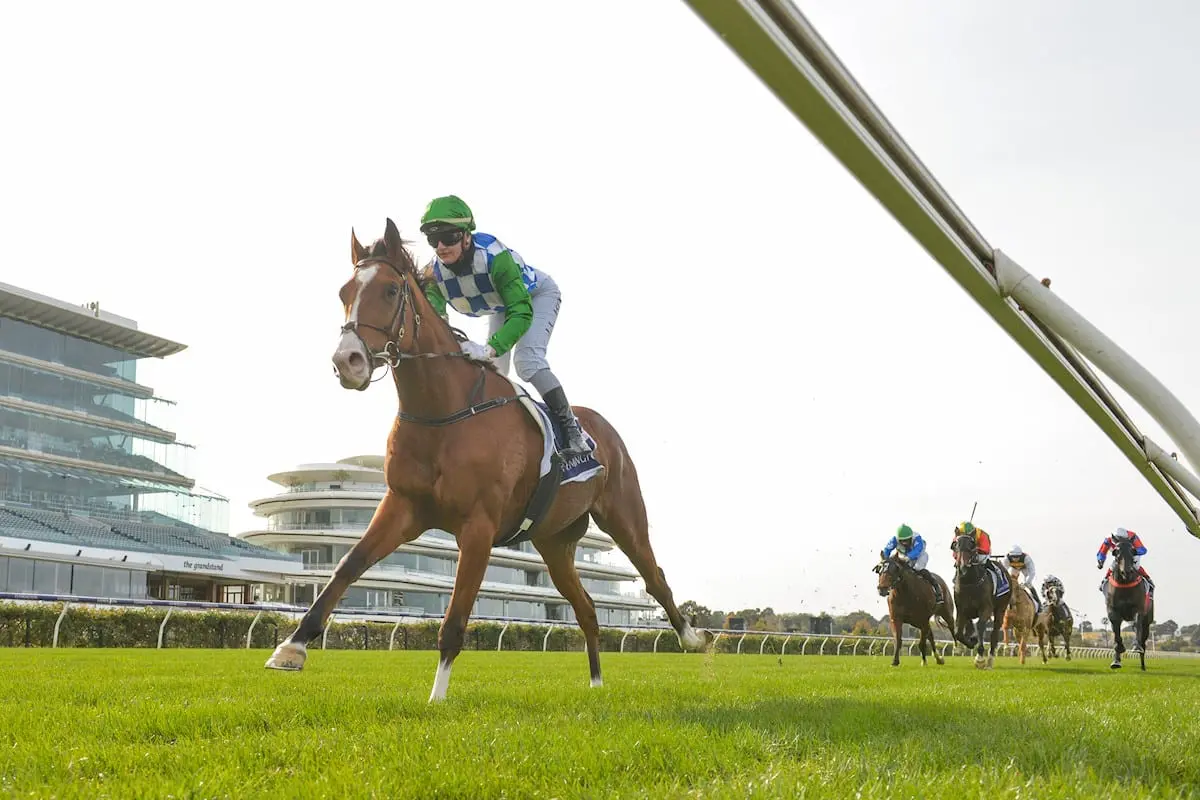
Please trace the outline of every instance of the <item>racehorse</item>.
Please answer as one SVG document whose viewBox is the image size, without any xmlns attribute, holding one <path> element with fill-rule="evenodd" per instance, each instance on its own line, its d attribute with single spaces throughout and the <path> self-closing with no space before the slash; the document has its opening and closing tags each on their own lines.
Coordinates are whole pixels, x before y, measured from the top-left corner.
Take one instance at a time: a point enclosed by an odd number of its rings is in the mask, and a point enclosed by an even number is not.
<svg viewBox="0 0 1200 800">
<path fill-rule="evenodd" d="M 1007 609 L 1011 592 L 996 599 L 994 586 L 987 566 L 975 563 L 977 548 L 974 538 L 969 535 L 959 535 L 953 545 L 955 564 L 954 599 L 957 615 L 957 629 L 954 637 L 967 648 L 976 650 L 975 667 L 983 669 L 992 669 L 1001 632 L 1002 620 Z M 990 649 L 985 663 L 983 639 L 989 619 L 992 624 L 990 636 Z M 971 621 L 976 621 L 973 631 Z"/>
<path fill-rule="evenodd" d="M 1055 638 L 1062 636 L 1064 643 L 1066 660 L 1070 661 L 1072 657 L 1070 648 L 1073 631 L 1073 618 L 1069 608 L 1063 601 L 1063 589 L 1061 584 L 1047 583 L 1043 587 L 1043 594 L 1045 601 L 1040 617 L 1041 623 L 1045 626 L 1049 645 L 1049 654 L 1050 658 L 1056 658 Z M 1057 609 L 1062 609 L 1060 614 Z"/>
<path fill-rule="evenodd" d="M 1028 589 L 1018 583 L 1019 571 L 1010 570 L 1010 602 L 1004 614 L 1003 628 L 1013 630 L 1020 665 L 1025 663 L 1030 635 L 1036 634 L 1044 664 L 1047 660 L 1046 653 L 1046 629 L 1039 619 L 1033 598 Z"/>
<path fill-rule="evenodd" d="M 339 290 L 346 318 L 333 360 L 335 371 L 344 389 L 366 390 L 377 367 L 391 367 L 400 408 L 389 435 L 384 468 L 387 490 L 364 534 L 343 559 L 294 632 L 265 663 L 268 668 L 298 670 L 304 666 L 307 644 L 321 634 L 331 612 L 345 592 L 368 568 L 428 529 L 441 529 L 455 534 L 460 552 L 453 592 L 439 632 L 439 660 L 429 702 L 445 699 L 452 665 L 462 648 L 469 619 L 494 546 L 522 528 L 543 460 L 543 431 L 517 397 L 513 384 L 492 366 L 468 360 L 459 346 L 464 338 L 436 313 L 424 292 L 420 275 L 394 223 L 388 218 L 384 236 L 366 249 L 352 232 L 352 276 Z M 595 607 L 575 568 L 575 551 L 591 520 L 611 537 L 643 577 L 647 591 L 662 605 L 685 650 L 704 650 L 711 636 L 697 632 L 681 615 L 649 541 L 647 515 L 635 466 L 618 432 L 598 412 L 580 406 L 575 412 L 595 444 L 595 458 L 604 468 L 589 480 L 563 484 L 540 520 L 526 534 L 545 562 L 555 587 L 570 602 L 585 636 L 592 686 L 602 685 L 599 657 L 599 629 Z"/>
<path fill-rule="evenodd" d="M 1154 614 L 1153 597 L 1146 582 L 1137 569 L 1133 544 L 1127 539 L 1118 539 L 1113 557 L 1113 567 L 1106 580 L 1105 595 L 1107 614 L 1116 640 L 1114 659 L 1110 666 L 1113 670 L 1122 668 L 1121 656 L 1126 650 L 1121 633 L 1122 621 L 1135 621 L 1135 636 L 1134 651 L 1139 654 L 1141 669 L 1145 670 L 1145 653 Z"/>
<path fill-rule="evenodd" d="M 880 595 L 888 598 L 889 617 L 894 636 L 895 648 L 892 666 L 899 666 L 903 624 L 908 624 L 922 631 L 919 644 L 923 666 L 927 664 L 926 641 L 934 656 L 937 664 L 944 665 L 944 659 L 938 651 L 930 625 L 930 618 L 936 614 L 949 631 L 954 631 L 954 615 L 953 602 L 946 584 L 939 576 L 929 573 L 938 583 L 941 592 L 942 602 L 937 601 L 932 585 L 914 570 L 907 559 L 897 551 L 888 559 L 877 564 L 874 569 L 878 574 L 878 590 Z"/>
</svg>

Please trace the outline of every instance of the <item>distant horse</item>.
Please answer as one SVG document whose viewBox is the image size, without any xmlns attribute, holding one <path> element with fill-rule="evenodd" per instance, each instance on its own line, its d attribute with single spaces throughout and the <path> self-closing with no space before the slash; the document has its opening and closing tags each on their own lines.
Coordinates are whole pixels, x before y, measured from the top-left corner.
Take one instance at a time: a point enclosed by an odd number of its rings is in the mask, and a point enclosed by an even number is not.
<svg viewBox="0 0 1200 800">
<path fill-rule="evenodd" d="M 595 411 L 577 407 L 576 414 L 596 445 L 595 456 L 604 469 L 589 480 L 562 484 L 541 520 L 530 529 L 524 524 L 543 460 L 543 430 L 515 395 L 514 385 L 493 368 L 465 359 L 457 334 L 427 300 L 412 257 L 390 218 L 383 237 L 366 249 L 352 233 L 352 275 L 339 292 L 346 319 L 333 361 L 340 382 L 346 389 L 366 390 L 377 367 L 392 368 L 400 409 L 389 436 L 384 467 L 387 490 L 362 538 L 346 555 L 293 634 L 278 647 L 265 666 L 296 671 L 304 667 L 307 643 L 320 636 L 329 616 L 348 587 L 370 567 L 429 528 L 454 533 L 460 552 L 454 588 L 439 634 L 440 656 L 429 701 L 445 699 L 452 665 L 463 645 L 467 624 L 494 547 L 523 531 L 543 558 L 555 587 L 571 604 L 585 637 L 592 687 L 601 685 L 598 615 L 575 567 L 575 550 L 591 519 L 616 542 L 644 579 L 647 591 L 661 604 L 686 650 L 705 649 L 709 635 L 698 633 L 680 613 L 650 545 L 647 515 L 634 462 L 614 427 Z"/>
<path fill-rule="evenodd" d="M 975 664 L 977 668 L 992 669 L 1000 637 L 1003 618 L 1008 606 L 1011 592 L 996 599 L 991 575 L 992 571 L 987 565 L 976 563 L 977 547 L 974 538 L 969 535 L 959 535 L 953 545 L 955 563 L 954 600 L 957 616 L 957 629 L 954 637 L 967 648 L 976 650 Z M 985 662 L 983 640 L 987 625 L 991 621 L 990 648 Z M 971 624 L 974 620 L 974 631 Z"/>
<path fill-rule="evenodd" d="M 919 646 L 923 666 L 927 664 L 926 641 L 934 656 L 937 664 L 944 665 L 944 659 L 938 651 L 930 625 L 930 618 L 936 614 L 949 631 L 954 631 L 954 614 L 953 603 L 948 587 L 939 576 L 929 573 L 938 583 L 943 602 L 937 602 L 932 585 L 910 566 L 908 559 L 895 552 L 890 558 L 878 564 L 874 569 L 879 574 L 878 585 L 879 594 L 888 598 L 889 615 L 894 637 L 895 649 L 892 666 L 899 666 L 903 624 L 909 624 L 921 631 Z"/>
<path fill-rule="evenodd" d="M 1005 612 L 1003 626 L 1013 631 L 1020 665 L 1025 663 L 1030 636 L 1037 635 L 1043 663 L 1047 661 L 1045 650 L 1046 646 L 1046 630 L 1044 625 L 1040 623 L 1033 598 L 1028 588 L 1018 583 L 1018 571 L 1010 570 L 1010 602 Z"/>
<path fill-rule="evenodd" d="M 1045 599 L 1042 612 L 1039 616 L 1042 625 L 1045 626 L 1049 643 L 1049 655 L 1052 659 L 1057 657 L 1055 642 L 1056 637 L 1063 637 L 1066 661 L 1072 660 L 1071 649 L 1071 638 L 1073 634 L 1073 618 L 1070 610 L 1063 600 L 1063 587 L 1061 583 L 1047 582 L 1043 584 L 1043 595 Z"/>
<path fill-rule="evenodd" d="M 1145 670 L 1145 660 L 1146 646 L 1154 616 L 1153 597 L 1143 576 L 1138 572 L 1132 543 L 1127 539 L 1119 539 L 1114 550 L 1112 571 L 1106 576 L 1105 595 L 1107 614 L 1116 640 L 1114 659 L 1110 666 L 1113 670 L 1122 668 L 1121 657 L 1126 650 L 1121 633 L 1122 621 L 1135 621 L 1135 637 L 1134 650 L 1140 657 L 1141 670 Z"/>
</svg>

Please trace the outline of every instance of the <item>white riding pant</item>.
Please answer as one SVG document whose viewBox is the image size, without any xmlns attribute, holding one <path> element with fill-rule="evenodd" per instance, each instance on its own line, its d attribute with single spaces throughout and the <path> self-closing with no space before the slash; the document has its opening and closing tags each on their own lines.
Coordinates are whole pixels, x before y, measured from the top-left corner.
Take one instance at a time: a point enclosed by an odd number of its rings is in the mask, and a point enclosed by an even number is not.
<svg viewBox="0 0 1200 800">
<path fill-rule="evenodd" d="M 497 358 L 494 362 L 501 374 L 508 375 L 510 357 L 519 378 L 532 384 L 542 396 L 561 385 L 550 369 L 547 359 L 547 349 L 561 305 L 561 294 L 557 285 L 549 275 L 540 272 L 537 286 L 531 293 L 533 319 L 528 330 L 518 341 L 511 351 Z M 501 328 L 505 321 L 504 313 L 492 314 L 489 320 L 489 338 Z"/>
<path fill-rule="evenodd" d="M 910 566 L 915 570 L 919 571 L 925 569 L 929 559 L 929 553 L 926 548 L 915 560 L 910 560 Z"/>
</svg>

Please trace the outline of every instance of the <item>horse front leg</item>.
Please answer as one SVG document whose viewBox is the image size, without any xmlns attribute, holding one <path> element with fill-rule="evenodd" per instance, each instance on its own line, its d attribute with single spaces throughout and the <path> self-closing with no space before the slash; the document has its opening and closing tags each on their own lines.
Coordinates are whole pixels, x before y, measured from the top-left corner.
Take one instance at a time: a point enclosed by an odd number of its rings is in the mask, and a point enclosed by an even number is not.
<svg viewBox="0 0 1200 800">
<path fill-rule="evenodd" d="M 454 587 L 444 619 L 439 631 L 439 661 L 429 701 L 430 703 L 443 701 L 446 696 L 453 662 L 462 649 L 468 622 L 481 584 L 488 565 L 493 541 L 498 529 L 498 524 L 483 517 L 476 517 L 467 521 L 460 529 L 458 536 L 460 552 Z"/>
<path fill-rule="evenodd" d="M 889 620 L 892 628 L 894 643 L 894 655 L 892 663 L 892 667 L 898 667 L 900 663 L 900 650 L 902 643 L 902 634 L 903 622 L 894 616 Z"/>
<path fill-rule="evenodd" d="M 411 500 L 388 491 L 380 502 L 364 535 L 340 561 L 331 578 L 302 619 L 296 631 L 277 647 L 265 664 L 266 668 L 293 671 L 301 670 L 306 660 L 307 644 L 323 633 L 328 618 L 348 588 L 370 567 L 394 551 L 399 546 L 418 537 L 423 531 L 416 523 Z"/>
<path fill-rule="evenodd" d="M 1138 615 L 1138 640 L 1136 648 L 1140 661 L 1140 667 L 1142 671 L 1146 670 L 1145 662 L 1147 645 L 1150 635 L 1150 615 L 1143 612 Z"/>
<path fill-rule="evenodd" d="M 1121 656 L 1126 650 L 1121 634 L 1121 625 L 1122 621 L 1120 617 L 1114 617 L 1111 613 L 1109 618 L 1114 637 L 1115 644 L 1114 651 L 1114 659 L 1110 666 L 1114 670 L 1122 668 L 1122 661 Z"/>
<path fill-rule="evenodd" d="M 987 617 L 982 616 L 975 622 L 975 629 L 973 640 L 977 643 L 976 648 L 975 666 L 981 669 L 985 669 L 990 665 L 986 663 L 984 655 L 985 653 L 984 640 Z M 992 634 L 993 655 L 996 640 L 999 634 L 1000 628 L 999 624 L 994 624 Z"/>
<path fill-rule="evenodd" d="M 991 669 L 994 665 L 994 660 L 997 649 L 999 645 L 1000 633 L 1000 628 L 1002 621 L 1002 616 L 993 615 L 993 622 L 990 640 L 990 646 L 986 663 L 985 669 Z M 981 620 L 981 637 L 982 635 L 983 623 Z"/>
</svg>

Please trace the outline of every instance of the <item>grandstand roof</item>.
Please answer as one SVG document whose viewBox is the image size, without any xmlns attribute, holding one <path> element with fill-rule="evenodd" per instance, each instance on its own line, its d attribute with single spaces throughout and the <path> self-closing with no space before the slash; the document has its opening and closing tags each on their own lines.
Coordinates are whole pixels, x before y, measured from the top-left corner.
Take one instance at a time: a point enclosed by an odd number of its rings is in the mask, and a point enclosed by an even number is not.
<svg viewBox="0 0 1200 800">
<path fill-rule="evenodd" d="M 0 315 L 12 318 L 72 336 L 109 346 L 137 357 L 164 357 L 185 350 L 185 345 L 138 330 L 135 322 L 114 314 L 71 304 L 0 282 Z"/>
</svg>

